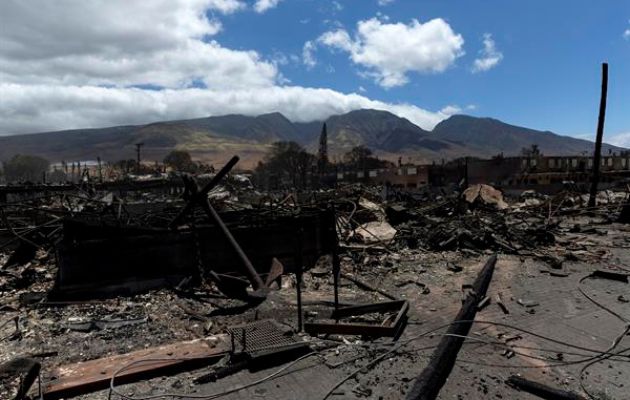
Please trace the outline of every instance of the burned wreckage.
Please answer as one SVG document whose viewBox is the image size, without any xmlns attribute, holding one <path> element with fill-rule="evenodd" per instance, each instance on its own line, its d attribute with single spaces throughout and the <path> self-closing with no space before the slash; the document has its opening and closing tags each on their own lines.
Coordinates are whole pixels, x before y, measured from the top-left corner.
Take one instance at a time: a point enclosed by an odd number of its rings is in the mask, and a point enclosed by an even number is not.
<svg viewBox="0 0 630 400">
<path fill-rule="evenodd" d="M 587 207 L 585 195 L 567 191 L 551 196 L 529 192 L 515 198 L 504 198 L 502 192 L 488 185 L 436 190 L 396 191 L 356 184 L 304 193 L 262 193 L 232 185 L 228 175 L 239 159 L 234 157 L 206 183 L 183 177 L 183 194 L 147 192 L 127 198 L 81 187 L 66 192 L 51 191 L 1 204 L 0 303 L 0 398 L 88 399 L 213 398 L 335 399 L 538 398 L 556 399 L 625 398 L 630 357 L 627 344 L 630 328 L 628 187 L 599 192 L 596 207 Z"/>
</svg>

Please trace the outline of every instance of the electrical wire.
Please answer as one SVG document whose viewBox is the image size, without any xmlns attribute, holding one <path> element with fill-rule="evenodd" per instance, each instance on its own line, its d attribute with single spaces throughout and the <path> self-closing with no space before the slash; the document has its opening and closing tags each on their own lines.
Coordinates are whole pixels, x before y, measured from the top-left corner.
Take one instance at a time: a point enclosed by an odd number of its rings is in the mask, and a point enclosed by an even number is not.
<svg viewBox="0 0 630 400">
<path fill-rule="evenodd" d="M 28 239 L 16 231 L 10 223 L 5 213 L 4 209 L 0 209 L 0 217 L 2 221 L 4 224 L 14 236 L 38 249 L 42 249 L 43 247 Z"/>
<path fill-rule="evenodd" d="M 395 353 L 399 349 L 405 345 L 401 344 L 379 356 L 366 365 L 362 367 L 357 369 L 339 381 L 326 393 L 322 399 L 323 400 L 327 399 L 336 389 L 348 380 L 352 378 L 361 371 L 367 368 L 369 368 L 375 365 L 389 355 Z"/>
<path fill-rule="evenodd" d="M 547 362 L 553 362 L 555 366 L 568 365 L 576 363 L 580 363 L 587 362 L 601 356 L 600 352 L 598 351 L 596 356 L 580 353 L 575 353 L 554 349 L 548 349 L 532 346 L 527 346 L 513 345 L 497 341 L 484 340 L 484 339 L 467 335 L 447 334 L 438 334 L 438 336 L 444 336 L 457 337 L 466 339 L 481 343 L 498 346 L 512 350 L 517 355 Z M 571 355 L 581 356 L 586 358 L 581 360 L 565 361 L 559 360 L 557 361 L 520 352 L 515 351 L 512 349 L 520 349 L 533 350 L 545 352 L 560 353 Z M 630 359 L 626 360 L 616 360 L 622 362 L 630 362 Z M 616 355 L 610 354 L 610 358 Z"/>
<path fill-rule="evenodd" d="M 553 360 L 546 358 L 533 356 L 529 354 L 513 351 L 517 349 L 532 350 L 544 352 L 575 356 L 586 357 L 588 358 L 578 362 L 587 362 L 594 358 L 589 354 L 566 351 L 561 349 L 551 349 L 533 346 L 528 346 L 509 344 L 503 342 L 486 340 L 476 337 L 462 335 L 448 334 L 434 334 L 437 336 L 448 336 L 461 337 L 481 343 L 498 346 L 512 350 L 516 355 L 548 362 L 554 362 L 554 366 L 561 366 L 567 363 L 567 361 L 557 360 Z M 336 368 L 344 364 L 364 358 L 369 354 L 363 354 L 335 364 L 325 364 L 332 368 Z M 630 355 L 624 355 L 616 353 L 609 356 L 614 357 L 621 357 L 613 359 L 616 361 L 630 363 Z M 416 352 L 436 348 L 436 345 L 412 349 Z M 521 366 L 505 365 L 499 365 L 500 367 L 513 368 L 520 368 Z M 592 350 L 599 355 L 600 351 Z M 460 361 L 466 363 L 466 359 Z M 527 366 L 522 366 L 524 368 L 530 368 Z M 473 344 L 469 342 L 464 344 Z M 570 364 L 574 361 L 568 361 Z M 544 369 L 544 366 L 539 367 Z"/>
<path fill-rule="evenodd" d="M 610 349 L 603 352 L 599 350 L 590 349 L 582 346 L 572 344 L 549 337 L 509 324 L 499 322 L 470 320 L 459 320 L 440 326 L 407 339 L 375 359 L 366 365 L 354 371 L 336 383 L 324 396 L 321 400 L 326 400 L 337 388 L 363 370 L 372 367 L 389 355 L 394 353 L 409 343 L 423 337 L 430 336 L 439 330 L 454 324 L 469 323 L 489 324 L 514 329 L 526 333 L 544 340 L 550 341 L 564 346 L 571 347 L 590 352 L 597 353 L 597 355 L 580 360 L 555 363 L 550 366 L 518 366 L 485 364 L 468 360 L 468 363 L 476 364 L 480 364 L 485 366 L 507 368 L 549 368 L 583 363 L 591 361 L 597 361 L 604 354 L 610 357 L 623 354 L 625 352 L 610 353 Z M 545 359 L 546 362 L 551 361 Z"/>
<path fill-rule="evenodd" d="M 557 361 L 535 356 L 529 354 L 518 352 L 511 350 L 516 354 L 528 358 L 544 361 L 548 363 L 552 362 L 554 364 L 548 365 L 519 365 L 497 364 L 485 363 L 476 361 L 464 360 L 458 360 L 458 362 L 480 365 L 489 367 L 502 368 L 534 369 L 551 368 L 580 364 L 599 359 L 601 354 L 586 357 L 586 358 L 578 360 L 566 361 Z M 477 341 L 481 341 L 477 338 L 463 335 L 449 334 L 443 334 L 442 336 L 447 336 L 460 337 Z M 514 348 L 518 348 L 521 346 L 512 346 L 500 343 L 504 347 L 512 349 Z M 621 354 L 611 353 L 610 357 L 622 355 Z M 492 344 L 490 341 L 488 344 Z M 630 362 L 630 361 L 623 361 L 626 362 Z"/>
<path fill-rule="evenodd" d="M 626 324 L 630 324 L 630 320 L 622 316 L 608 307 L 602 304 L 593 298 L 585 292 L 581 286 L 583 282 L 590 278 L 595 278 L 592 274 L 584 277 L 579 280 L 578 285 L 578 289 L 580 293 L 593 303 L 607 312 L 616 317 Z"/>
<path fill-rule="evenodd" d="M 584 374 L 589 368 L 597 363 L 611 358 L 611 352 L 619 345 L 622 340 L 630 331 L 630 320 L 602 304 L 586 293 L 581 286 L 587 279 L 595 277 L 591 274 L 580 279 L 578 283 L 578 289 L 583 296 L 584 296 L 594 304 L 617 318 L 622 321 L 625 325 L 624 331 L 618 335 L 608 349 L 586 365 L 581 368 L 579 375 L 580 388 L 588 395 L 590 399 L 596 399 L 596 396 L 587 389 L 584 380 Z"/>
<path fill-rule="evenodd" d="M 302 356 L 264 377 L 250 383 L 233 388 L 226 391 L 207 395 L 200 395 L 176 393 L 169 393 L 154 395 L 136 397 L 124 395 L 115 389 L 114 381 L 116 376 L 132 366 L 149 362 L 160 362 L 178 360 L 180 361 L 195 360 L 194 358 L 190 359 L 182 358 L 184 359 L 160 358 L 138 360 L 122 367 L 113 374 L 110 380 L 110 385 L 108 397 L 111 400 L 112 393 L 129 400 L 146 400 L 157 399 L 167 397 L 178 398 L 201 399 L 212 399 L 221 397 L 259 384 L 272 379 L 284 371 L 306 358 L 319 354 L 319 352 L 311 352 Z"/>
<path fill-rule="evenodd" d="M 610 347 L 606 350 L 606 355 L 601 355 L 594 357 L 592 361 L 586 365 L 582 367 L 579 374 L 580 382 L 580 386 L 583 391 L 592 399 L 596 399 L 596 396 L 589 392 L 584 383 L 584 374 L 587 369 L 599 362 L 611 358 L 610 352 L 616 348 L 626 334 L 627 335 L 630 330 L 630 325 L 627 325 L 623 332 L 617 336 Z"/>
<path fill-rule="evenodd" d="M 589 352 L 601 354 L 607 354 L 607 352 L 578 345 L 567 342 L 563 340 L 554 339 L 554 338 L 540 334 L 534 332 L 511 324 L 491 321 L 473 320 L 458 320 L 440 326 L 430 331 L 429 334 L 440 330 L 453 324 L 469 323 L 484 324 L 497 326 L 511 329 L 519 331 L 544 340 L 568 347 Z M 426 334 L 417 335 L 407 340 L 414 340 L 422 336 L 428 335 Z"/>
<path fill-rule="evenodd" d="M 585 356 L 585 354 L 560 351 L 556 349 L 548 349 L 526 346 L 508 345 L 502 342 L 488 341 L 474 337 L 449 334 L 435 334 L 439 330 L 455 324 L 466 323 L 486 324 L 513 329 L 556 344 L 596 354 L 592 356 L 577 360 L 555 362 L 551 365 L 543 366 L 518 366 L 480 363 L 475 361 L 459 360 L 462 362 L 502 368 L 551 368 L 563 366 L 587 363 L 582 369 L 580 376 L 580 384 L 583 385 L 582 376 L 586 369 L 598 362 L 615 357 L 630 357 L 623 354 L 630 350 L 630 348 L 616 352 L 612 352 L 630 330 L 630 325 L 614 340 L 612 345 L 605 351 L 594 349 L 566 342 L 506 323 L 490 321 L 470 320 L 460 320 L 448 323 L 414 336 L 398 343 L 392 348 L 371 361 L 366 365 L 354 371 L 335 384 L 325 395 L 323 399 L 327 399 L 337 388 L 363 370 L 371 367 L 390 355 L 395 353 L 408 344 L 420 338 L 435 335 L 461 337 L 483 343 L 505 347 L 512 349 L 519 348 L 568 354 L 573 355 Z M 115 389 L 114 382 L 117 375 L 134 365 L 147 362 L 159 362 L 167 359 L 152 359 L 140 360 L 127 365 L 115 372 L 110 381 L 109 399 L 113 393 L 130 400 L 148 400 L 166 397 L 200 399 L 213 399 L 260 384 L 273 378 L 303 359 L 321 352 L 311 352 L 297 359 L 265 377 L 245 385 L 223 392 L 206 395 L 198 395 L 171 393 L 140 397 L 126 396 Z M 581 293 L 594 303 L 623 321 L 626 319 L 590 297 L 580 288 Z M 547 363 L 552 362 L 552 360 L 515 351 L 514 353 L 529 358 L 541 360 Z M 592 398 L 595 397 L 583 387 L 584 391 Z M 590 275 L 580 280 L 581 284 Z M 426 347 L 414 351 L 426 350 Z"/>
<path fill-rule="evenodd" d="M 0 325 L 0 329 L 3 328 L 11 322 L 13 322 L 16 324 L 14 332 L 6 336 L 0 338 L 0 342 L 4 342 L 3 341 L 16 336 L 20 334 L 20 317 L 21 316 L 17 315 L 5 321 L 1 324 Z"/>
</svg>

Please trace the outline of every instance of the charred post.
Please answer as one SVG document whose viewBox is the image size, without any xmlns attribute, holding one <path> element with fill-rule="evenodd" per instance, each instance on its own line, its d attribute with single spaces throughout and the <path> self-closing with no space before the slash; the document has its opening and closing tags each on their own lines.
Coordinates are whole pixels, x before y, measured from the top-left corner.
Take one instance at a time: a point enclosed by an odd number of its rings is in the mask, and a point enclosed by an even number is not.
<svg viewBox="0 0 630 400">
<path fill-rule="evenodd" d="M 599 181 L 601 158 L 601 152 L 606 109 L 608 78 L 608 63 L 602 63 L 602 78 L 601 93 L 597 132 L 593 162 L 592 180 L 588 205 L 590 207 L 594 207 L 596 204 L 597 189 Z"/>
<path fill-rule="evenodd" d="M 485 296 L 491 280 L 497 259 L 496 253 L 488 260 L 475 281 L 471 292 L 462 306 L 459 312 L 435 351 L 428 365 L 422 372 L 407 395 L 407 400 L 431 400 L 436 399 L 441 389 L 445 383 L 453 368 L 459 352 L 471 328 L 477 312 L 477 305 Z"/>
</svg>

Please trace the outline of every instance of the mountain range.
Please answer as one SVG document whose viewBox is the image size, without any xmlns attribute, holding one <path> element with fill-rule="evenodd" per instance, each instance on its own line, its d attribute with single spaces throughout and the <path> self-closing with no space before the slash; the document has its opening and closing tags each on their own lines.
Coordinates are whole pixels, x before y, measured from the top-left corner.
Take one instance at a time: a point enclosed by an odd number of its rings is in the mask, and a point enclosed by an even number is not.
<svg viewBox="0 0 630 400">
<path fill-rule="evenodd" d="M 135 158 L 135 143 L 143 143 L 142 156 L 146 160 L 160 160 L 174 148 L 190 151 L 194 158 L 220 164 L 236 153 L 242 158 L 241 166 L 251 166 L 265 155 L 272 143 L 281 140 L 296 141 L 311 151 L 316 151 L 323 122 L 327 124 L 329 153 L 332 159 L 358 145 L 367 146 L 382 158 L 393 160 L 403 157 L 405 161 L 427 162 L 464 156 L 489 157 L 502 153 L 507 156 L 520 154 L 523 148 L 536 144 L 545 155 L 570 155 L 593 151 L 593 143 L 586 140 L 511 125 L 495 119 L 455 115 L 441 122 L 431 131 L 424 130 L 406 119 L 385 111 L 363 109 L 330 117 L 325 121 L 302 123 L 292 122 L 280 113 L 273 113 L 257 116 L 231 115 L 94 129 L 80 129 L 8 136 L 0 136 L 0 160 L 6 160 L 15 154 L 30 154 L 42 156 L 52 161 L 94 160 L 98 156 L 107 161 Z M 604 144 L 603 152 L 624 150 L 615 146 Z"/>
</svg>

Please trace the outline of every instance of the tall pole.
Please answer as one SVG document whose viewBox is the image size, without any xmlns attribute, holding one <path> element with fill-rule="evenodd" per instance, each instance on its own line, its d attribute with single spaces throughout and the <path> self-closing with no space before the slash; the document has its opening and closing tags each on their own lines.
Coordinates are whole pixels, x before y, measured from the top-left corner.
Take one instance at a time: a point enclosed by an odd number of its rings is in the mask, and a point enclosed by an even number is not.
<svg viewBox="0 0 630 400">
<path fill-rule="evenodd" d="M 141 148 L 144 144 L 145 143 L 137 143 L 135 144 L 136 148 L 137 158 L 136 170 L 137 168 L 136 172 L 139 176 L 140 173 L 140 168 L 141 158 L 140 154 Z"/>
<path fill-rule="evenodd" d="M 605 118 L 607 96 L 608 76 L 608 63 L 602 63 L 602 78 L 601 93 L 599 113 L 597 132 L 593 165 L 592 182 L 588 204 L 589 207 L 594 207 L 596 204 L 596 197 L 599 178 L 601 159 L 601 152 L 603 137 L 603 133 Z"/>
<path fill-rule="evenodd" d="M 318 167 L 320 176 L 324 175 L 326 171 L 329 162 L 328 158 L 327 143 L 327 128 L 326 123 L 324 123 L 322 129 L 320 136 L 319 142 L 318 163 Z"/>
</svg>

